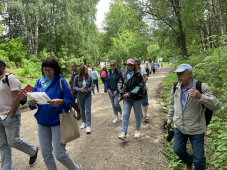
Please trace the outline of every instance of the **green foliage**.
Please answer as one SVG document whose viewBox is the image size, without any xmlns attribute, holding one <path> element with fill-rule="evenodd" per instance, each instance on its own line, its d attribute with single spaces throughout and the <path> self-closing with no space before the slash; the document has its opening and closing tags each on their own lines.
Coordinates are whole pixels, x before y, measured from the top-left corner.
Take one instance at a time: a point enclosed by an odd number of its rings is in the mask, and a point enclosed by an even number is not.
<svg viewBox="0 0 227 170">
<path fill-rule="evenodd" d="M 22 61 L 22 59 L 26 57 L 26 48 L 24 44 L 23 44 L 21 39 L 19 38 L 15 39 L 11 39 L 8 43 L 2 43 L 0 46 L 0 56 L 3 56 L 7 58 L 11 61 L 15 62 L 15 63 L 18 67 Z"/>
</svg>

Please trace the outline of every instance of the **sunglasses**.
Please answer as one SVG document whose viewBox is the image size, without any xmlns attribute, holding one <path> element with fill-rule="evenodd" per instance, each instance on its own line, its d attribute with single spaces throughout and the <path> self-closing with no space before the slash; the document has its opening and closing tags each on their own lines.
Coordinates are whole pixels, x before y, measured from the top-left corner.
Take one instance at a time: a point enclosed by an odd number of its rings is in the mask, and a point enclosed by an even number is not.
<svg viewBox="0 0 227 170">
<path fill-rule="evenodd" d="M 54 72 L 54 70 L 41 69 L 44 70 L 42 71 L 46 73 L 49 72 L 51 74 L 55 73 Z"/>
<path fill-rule="evenodd" d="M 116 65 L 114 64 L 109 66 L 111 66 L 111 67 Z"/>
</svg>

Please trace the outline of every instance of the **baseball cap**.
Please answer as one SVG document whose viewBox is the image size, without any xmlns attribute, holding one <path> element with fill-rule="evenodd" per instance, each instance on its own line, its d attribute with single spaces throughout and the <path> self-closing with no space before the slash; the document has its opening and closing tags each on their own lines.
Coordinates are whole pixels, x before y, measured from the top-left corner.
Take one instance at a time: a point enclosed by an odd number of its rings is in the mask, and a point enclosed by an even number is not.
<svg viewBox="0 0 227 170">
<path fill-rule="evenodd" d="M 140 61 L 141 60 L 137 59 L 136 58 L 135 63 L 140 63 Z"/>
<path fill-rule="evenodd" d="M 178 72 L 182 72 L 186 70 L 192 71 L 193 73 L 193 69 L 191 65 L 187 64 L 180 64 L 176 70 L 174 71 L 173 72 L 173 73 Z"/>
<path fill-rule="evenodd" d="M 127 64 L 135 64 L 135 60 L 131 59 L 128 59 L 127 62 Z"/>
</svg>

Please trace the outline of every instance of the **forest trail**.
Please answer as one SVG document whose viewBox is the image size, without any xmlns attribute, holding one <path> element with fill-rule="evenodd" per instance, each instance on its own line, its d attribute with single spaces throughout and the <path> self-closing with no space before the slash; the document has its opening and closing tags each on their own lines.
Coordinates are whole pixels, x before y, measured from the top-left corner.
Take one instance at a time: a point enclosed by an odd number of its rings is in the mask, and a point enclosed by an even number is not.
<svg viewBox="0 0 227 170">
<path fill-rule="evenodd" d="M 173 68 L 165 66 L 154 74 L 150 74 L 147 82 L 149 103 L 148 112 L 149 122 L 145 123 L 142 119 L 141 130 L 141 139 L 135 139 L 134 136 L 135 121 L 133 108 L 132 110 L 130 118 L 127 138 L 125 142 L 118 139 L 118 137 L 121 132 L 121 122 L 114 124 L 112 123 L 114 116 L 111 103 L 108 95 L 103 93 L 103 85 L 100 85 L 100 94 L 95 90 L 96 94 L 92 96 L 92 105 L 91 134 L 87 135 L 85 131 L 87 129 L 80 129 L 81 137 L 67 144 L 66 148 L 76 164 L 80 164 L 83 166 L 83 170 L 167 170 L 169 165 L 169 160 L 159 151 L 164 147 L 163 140 L 164 131 L 162 127 L 161 118 L 161 114 L 159 110 L 159 106 L 156 95 L 157 91 L 162 80 Z M 37 132 L 37 124 L 34 115 L 35 111 L 30 111 L 26 109 L 22 114 L 21 131 L 21 138 L 39 147 Z M 45 170 L 46 168 L 41 155 L 39 150 L 37 162 L 31 167 L 28 165 L 29 157 L 25 154 L 17 150 L 13 149 L 13 168 L 19 170 Z M 57 162 L 59 170 L 67 170 L 61 163 Z M 81 118 L 78 122 L 79 128 L 81 125 Z M 122 101 L 120 104 L 123 109 Z"/>
</svg>

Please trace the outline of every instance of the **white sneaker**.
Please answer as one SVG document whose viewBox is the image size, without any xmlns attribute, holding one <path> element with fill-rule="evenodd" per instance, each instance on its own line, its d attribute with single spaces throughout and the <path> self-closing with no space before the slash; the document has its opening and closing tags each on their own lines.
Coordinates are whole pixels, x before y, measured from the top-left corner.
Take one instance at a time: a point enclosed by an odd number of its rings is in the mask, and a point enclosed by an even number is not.
<svg viewBox="0 0 227 170">
<path fill-rule="evenodd" d="M 123 120 L 123 114 L 120 114 L 121 120 Z"/>
<path fill-rule="evenodd" d="M 86 123 L 83 122 L 81 126 L 81 130 L 82 129 L 86 127 Z"/>
<path fill-rule="evenodd" d="M 89 125 L 86 129 L 86 133 L 89 134 L 91 133 L 91 130 Z"/>
<path fill-rule="evenodd" d="M 140 138 L 141 134 L 140 136 L 140 130 L 136 130 L 135 132 L 135 136 L 133 136 L 137 139 Z"/>
<path fill-rule="evenodd" d="M 118 122 L 119 121 L 118 118 L 115 118 L 113 122 L 114 124 Z"/>
<path fill-rule="evenodd" d="M 120 136 L 119 135 L 118 139 L 125 140 L 126 140 L 126 135 L 123 131 Z"/>
</svg>

